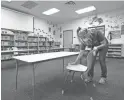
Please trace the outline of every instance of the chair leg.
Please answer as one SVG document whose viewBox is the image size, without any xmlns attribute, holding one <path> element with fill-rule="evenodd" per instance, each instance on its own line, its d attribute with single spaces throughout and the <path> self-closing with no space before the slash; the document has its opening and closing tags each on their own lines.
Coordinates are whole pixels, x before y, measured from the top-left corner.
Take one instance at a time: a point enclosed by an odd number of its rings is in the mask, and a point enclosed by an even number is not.
<svg viewBox="0 0 124 100">
<path fill-rule="evenodd" d="M 72 84 L 74 76 L 75 72 L 74 70 L 73 72 L 71 82 Z"/>
<path fill-rule="evenodd" d="M 83 72 L 82 72 L 80 76 L 81 78 L 84 82 L 85 86 L 87 86 L 87 83 L 85 81 L 85 76 Z"/>
<path fill-rule="evenodd" d="M 83 71 L 80 76 L 83 81 L 85 78 Z"/>
<path fill-rule="evenodd" d="M 83 74 L 82 72 L 80 76 L 82 80 L 85 80 L 85 77 L 84 72 Z M 96 84 L 94 82 L 92 83 L 93 87 L 96 87 Z M 85 86 L 89 85 L 88 84 L 88 83 L 84 81 Z"/>
<path fill-rule="evenodd" d="M 65 88 L 65 85 L 68 80 L 69 75 L 71 72 L 71 71 L 70 69 L 67 73 L 67 76 L 65 76 L 64 85 Z M 64 90 L 65 90 L 63 87 L 62 94 L 64 94 Z"/>
<path fill-rule="evenodd" d="M 64 85 L 68 79 L 68 77 L 71 72 L 71 71 L 70 69 L 67 73 L 67 74 L 66 78 L 65 76 Z"/>
</svg>

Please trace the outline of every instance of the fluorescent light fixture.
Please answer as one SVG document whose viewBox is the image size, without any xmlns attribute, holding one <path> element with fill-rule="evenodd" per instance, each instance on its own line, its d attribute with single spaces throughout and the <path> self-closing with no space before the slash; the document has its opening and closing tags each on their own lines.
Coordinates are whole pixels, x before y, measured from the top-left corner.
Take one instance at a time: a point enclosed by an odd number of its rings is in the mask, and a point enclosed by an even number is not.
<svg viewBox="0 0 124 100">
<path fill-rule="evenodd" d="M 9 2 L 11 2 L 11 0 L 6 0 Z"/>
<path fill-rule="evenodd" d="M 53 8 L 48 10 L 44 12 L 43 13 L 43 14 L 48 15 L 50 15 L 58 12 L 61 11 L 55 8 Z"/>
<path fill-rule="evenodd" d="M 86 8 L 85 8 L 77 10 L 78 11 L 74 11 L 79 14 L 80 14 L 88 12 L 95 10 L 97 9 L 93 6 L 91 6 Z"/>
</svg>

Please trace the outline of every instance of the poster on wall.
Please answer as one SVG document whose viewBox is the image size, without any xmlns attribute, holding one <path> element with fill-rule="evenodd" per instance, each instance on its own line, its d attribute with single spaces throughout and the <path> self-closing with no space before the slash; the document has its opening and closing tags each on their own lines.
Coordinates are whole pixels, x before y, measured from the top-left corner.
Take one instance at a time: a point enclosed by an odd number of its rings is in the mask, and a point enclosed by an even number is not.
<svg viewBox="0 0 124 100">
<path fill-rule="evenodd" d="M 101 31 L 101 32 L 105 37 L 105 26 L 100 26 L 96 28 L 98 29 L 97 30 Z"/>
<path fill-rule="evenodd" d="M 101 31 L 101 32 L 105 37 L 105 25 L 101 25 L 103 26 L 90 27 L 87 29 L 91 29 L 91 31 L 96 29 L 100 31 Z"/>
<path fill-rule="evenodd" d="M 119 30 L 115 30 L 117 31 L 111 31 L 111 37 L 112 39 L 116 39 L 121 38 L 121 31 Z"/>
</svg>

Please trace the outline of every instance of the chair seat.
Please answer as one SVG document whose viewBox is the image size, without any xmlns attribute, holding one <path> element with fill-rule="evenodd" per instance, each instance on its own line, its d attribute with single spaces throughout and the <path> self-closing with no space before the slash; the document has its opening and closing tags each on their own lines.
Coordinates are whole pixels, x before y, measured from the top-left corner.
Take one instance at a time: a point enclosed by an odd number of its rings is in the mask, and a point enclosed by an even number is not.
<svg viewBox="0 0 124 100">
<path fill-rule="evenodd" d="M 68 65 L 66 68 L 66 69 L 74 71 L 83 72 L 85 72 L 87 70 L 87 66 L 86 66 L 79 64 L 77 65 Z"/>
</svg>

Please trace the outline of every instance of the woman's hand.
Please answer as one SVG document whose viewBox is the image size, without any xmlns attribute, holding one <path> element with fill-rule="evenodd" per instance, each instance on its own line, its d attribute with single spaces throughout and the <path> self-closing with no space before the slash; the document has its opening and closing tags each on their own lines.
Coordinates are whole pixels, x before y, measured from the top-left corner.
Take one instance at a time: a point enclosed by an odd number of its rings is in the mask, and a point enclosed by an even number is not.
<svg viewBox="0 0 124 100">
<path fill-rule="evenodd" d="M 93 50 L 93 55 L 96 56 L 96 52 L 98 51 L 98 47 L 94 47 Z"/>
<path fill-rule="evenodd" d="M 96 55 L 96 51 L 94 49 L 93 54 L 95 57 Z"/>
<path fill-rule="evenodd" d="M 98 49 L 98 47 L 94 47 L 93 50 L 97 51 Z"/>
</svg>

